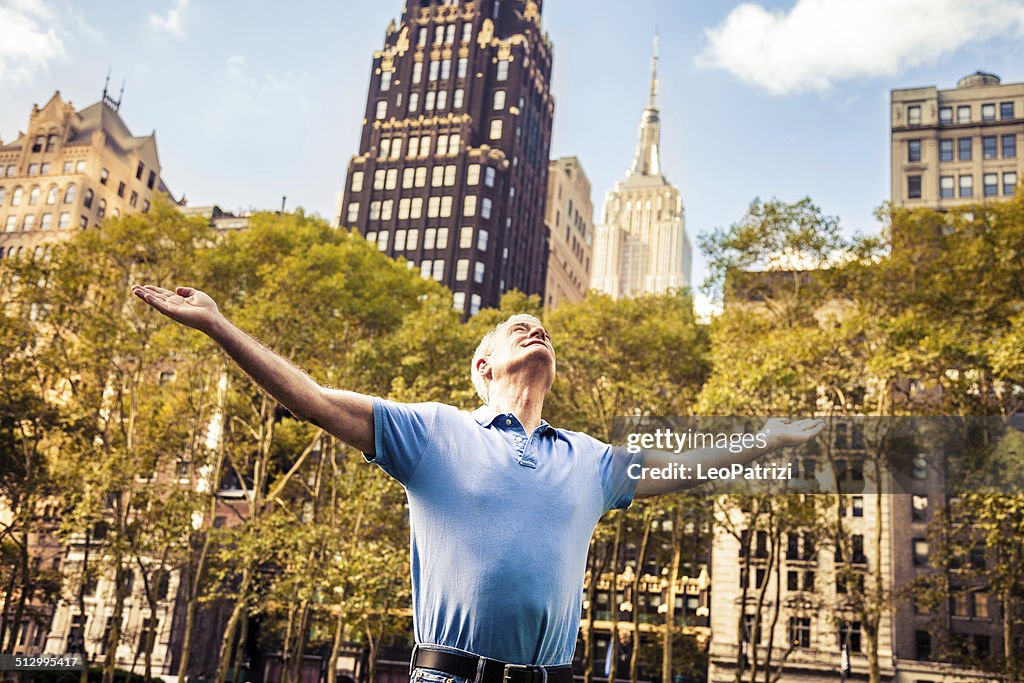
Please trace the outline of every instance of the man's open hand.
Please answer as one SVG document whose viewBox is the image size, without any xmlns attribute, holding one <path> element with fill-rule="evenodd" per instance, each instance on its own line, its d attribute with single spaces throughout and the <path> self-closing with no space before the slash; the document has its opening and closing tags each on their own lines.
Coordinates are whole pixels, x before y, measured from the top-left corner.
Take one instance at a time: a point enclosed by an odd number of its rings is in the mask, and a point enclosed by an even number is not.
<svg viewBox="0 0 1024 683">
<path fill-rule="evenodd" d="M 214 300 L 202 291 L 188 287 L 179 287 L 174 291 L 151 285 L 134 285 L 132 289 L 134 294 L 161 313 L 182 324 L 206 332 L 222 316 Z"/>
<path fill-rule="evenodd" d="M 822 420 L 810 418 L 792 422 L 787 418 L 771 418 L 765 424 L 761 431 L 766 436 L 768 448 L 773 449 L 804 444 L 812 439 L 820 433 L 826 424 Z"/>
</svg>

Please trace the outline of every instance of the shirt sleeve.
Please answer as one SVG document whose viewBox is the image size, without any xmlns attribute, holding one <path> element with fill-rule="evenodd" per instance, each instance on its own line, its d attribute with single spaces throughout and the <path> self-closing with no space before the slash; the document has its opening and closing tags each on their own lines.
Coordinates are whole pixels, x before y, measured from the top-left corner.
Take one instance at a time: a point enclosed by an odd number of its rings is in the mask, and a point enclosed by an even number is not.
<svg viewBox="0 0 1024 683">
<path fill-rule="evenodd" d="M 400 403 L 374 397 L 372 401 L 374 426 L 374 455 L 363 454 L 366 461 L 376 464 L 388 474 L 404 485 L 412 478 L 434 433 L 439 403 L 420 403 L 414 404 Z"/>
<path fill-rule="evenodd" d="M 633 499 L 639 481 L 638 474 L 643 462 L 643 456 L 642 452 L 630 453 L 625 447 L 616 447 L 606 444 L 602 444 L 604 448 L 601 454 L 599 467 L 602 487 L 604 494 L 604 513 L 614 509 L 625 509 L 629 507 Z"/>
</svg>

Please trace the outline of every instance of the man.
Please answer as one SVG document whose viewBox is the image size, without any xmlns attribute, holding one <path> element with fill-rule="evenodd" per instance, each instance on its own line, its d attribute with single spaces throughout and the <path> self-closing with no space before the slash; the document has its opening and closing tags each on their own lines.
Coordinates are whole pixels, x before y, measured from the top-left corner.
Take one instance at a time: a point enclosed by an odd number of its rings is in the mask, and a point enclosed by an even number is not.
<svg viewBox="0 0 1024 683">
<path fill-rule="evenodd" d="M 664 493 L 684 487 L 684 482 L 629 476 L 630 465 L 661 468 L 673 462 L 715 467 L 753 460 L 771 448 L 802 443 L 816 435 L 823 425 L 818 421 L 769 420 L 762 432 L 768 447 L 740 452 L 710 448 L 675 455 L 653 451 L 629 454 L 583 434 L 554 428 L 542 419 L 543 402 L 556 376 L 555 352 L 542 322 L 529 315 L 514 315 L 485 336 L 474 354 L 470 374 L 484 405 L 472 413 L 439 403 L 404 404 L 324 387 L 229 323 L 209 296 L 192 288 L 167 289 L 136 285 L 132 291 L 163 314 L 209 335 L 261 386 L 299 418 L 306 419 L 359 450 L 406 488 L 410 510 L 413 607 L 416 647 L 410 667 L 415 680 L 431 683 L 572 683 L 571 662 L 579 625 L 584 573 L 590 537 L 600 517 L 611 509 L 628 507 L 634 497 Z"/>
</svg>

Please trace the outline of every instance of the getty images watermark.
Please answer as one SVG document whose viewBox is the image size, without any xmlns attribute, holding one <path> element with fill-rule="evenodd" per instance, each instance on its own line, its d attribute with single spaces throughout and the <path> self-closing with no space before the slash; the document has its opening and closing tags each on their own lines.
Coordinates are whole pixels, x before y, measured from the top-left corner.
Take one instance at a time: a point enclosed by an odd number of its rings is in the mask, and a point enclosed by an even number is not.
<svg viewBox="0 0 1024 683">
<path fill-rule="evenodd" d="M 771 449 L 770 438 L 762 431 L 769 418 L 732 416 L 627 417 L 614 419 L 610 443 L 634 457 L 644 452 L 643 462 L 631 465 L 627 474 L 634 479 L 670 480 L 696 492 L 752 494 L 771 493 L 822 494 L 901 494 L 943 490 L 949 496 L 976 493 L 1024 494 L 1024 414 L 1010 417 L 988 416 L 823 416 L 824 428 L 812 439 L 798 446 Z"/>
<path fill-rule="evenodd" d="M 737 455 L 748 452 L 765 451 L 768 447 L 768 439 L 764 433 L 733 433 L 697 432 L 690 430 L 678 432 L 670 428 L 657 428 L 649 432 L 631 432 L 626 438 L 626 451 L 632 454 L 653 450 L 680 455 L 685 452 L 706 449 L 721 449 Z M 765 464 L 755 463 L 747 465 L 739 463 L 716 467 L 697 462 L 686 464 L 682 462 L 671 462 L 661 467 L 645 467 L 640 463 L 635 463 L 628 468 L 627 475 L 634 479 L 675 480 L 683 482 L 694 481 L 698 482 L 740 480 L 792 480 L 794 476 L 793 464 Z"/>
</svg>

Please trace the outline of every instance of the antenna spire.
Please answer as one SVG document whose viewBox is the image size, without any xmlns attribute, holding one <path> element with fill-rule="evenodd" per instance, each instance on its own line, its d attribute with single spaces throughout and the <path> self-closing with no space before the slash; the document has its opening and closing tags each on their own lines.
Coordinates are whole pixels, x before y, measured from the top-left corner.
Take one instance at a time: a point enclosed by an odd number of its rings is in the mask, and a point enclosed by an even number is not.
<svg viewBox="0 0 1024 683">
<path fill-rule="evenodd" d="M 653 41 L 653 52 L 651 70 L 651 77 L 650 92 L 649 107 L 654 109 L 655 103 L 655 99 L 658 93 L 658 78 L 657 71 L 659 55 L 659 32 L 656 28 L 656 32 Z"/>
</svg>

